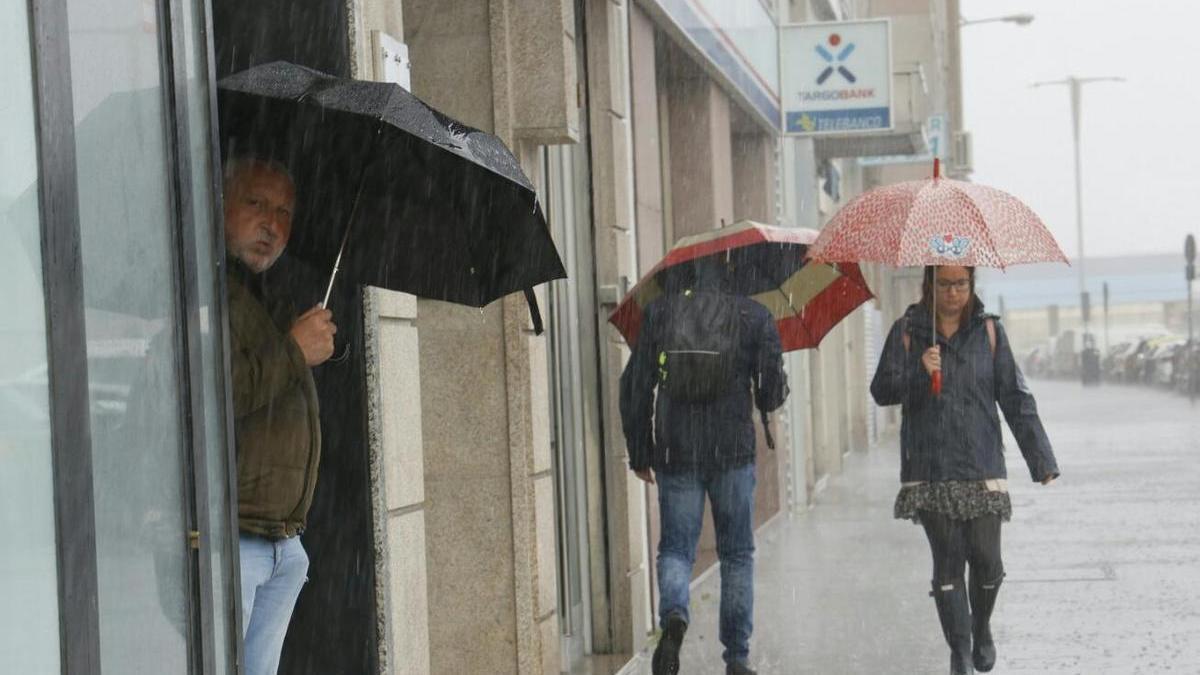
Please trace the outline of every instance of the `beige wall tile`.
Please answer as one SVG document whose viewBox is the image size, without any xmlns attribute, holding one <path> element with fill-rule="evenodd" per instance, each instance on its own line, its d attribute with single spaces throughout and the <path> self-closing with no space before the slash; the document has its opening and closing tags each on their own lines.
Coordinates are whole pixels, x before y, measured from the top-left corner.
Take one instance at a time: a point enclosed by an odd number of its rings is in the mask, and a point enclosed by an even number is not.
<svg viewBox="0 0 1200 675">
<path fill-rule="evenodd" d="M 558 571 L 556 546 L 555 489 L 552 475 L 546 475 L 534 481 L 537 563 L 537 602 L 534 616 L 541 616 L 556 608 L 558 603 Z"/>
<path fill-rule="evenodd" d="M 392 637 L 390 661 L 394 675 L 429 675 L 430 671 L 428 595 L 426 572 L 424 513 L 419 510 L 389 519 L 388 527 L 390 600 Z"/>
<path fill-rule="evenodd" d="M 389 510 L 420 503 L 424 498 L 424 468 L 421 411 L 421 387 L 418 330 L 407 322 L 381 318 L 379 335 L 381 360 L 380 369 L 380 384 L 383 414 L 382 418 L 386 484 L 386 505 Z"/>
</svg>

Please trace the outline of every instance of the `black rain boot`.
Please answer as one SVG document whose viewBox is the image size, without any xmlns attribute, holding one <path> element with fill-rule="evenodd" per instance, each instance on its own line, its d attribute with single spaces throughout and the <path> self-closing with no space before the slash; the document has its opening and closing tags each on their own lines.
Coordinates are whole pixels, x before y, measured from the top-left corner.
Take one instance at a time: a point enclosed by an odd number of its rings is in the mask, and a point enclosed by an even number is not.
<svg viewBox="0 0 1200 675">
<path fill-rule="evenodd" d="M 678 614 L 673 613 L 668 616 L 666 623 L 652 659 L 652 675 L 676 675 L 680 668 L 679 654 L 682 642 L 687 629 L 687 622 Z"/>
<path fill-rule="evenodd" d="M 977 579 L 976 574 L 971 573 L 970 600 L 972 616 L 972 629 L 974 646 L 972 652 L 974 667 L 981 672 L 988 672 L 993 669 L 996 659 L 996 651 L 989 624 L 998 594 L 1000 585 L 1004 577 L 1003 572 L 995 581 L 985 582 Z"/>
<path fill-rule="evenodd" d="M 757 671 L 752 670 L 748 665 L 740 663 L 728 663 L 726 670 L 726 675 L 757 675 Z"/>
<path fill-rule="evenodd" d="M 935 582 L 931 594 L 934 597 L 944 636 L 951 650 L 950 669 L 951 675 L 969 675 L 973 674 L 971 651 L 971 619 L 968 594 L 964 584 L 959 580 L 951 584 L 939 584 Z"/>
</svg>

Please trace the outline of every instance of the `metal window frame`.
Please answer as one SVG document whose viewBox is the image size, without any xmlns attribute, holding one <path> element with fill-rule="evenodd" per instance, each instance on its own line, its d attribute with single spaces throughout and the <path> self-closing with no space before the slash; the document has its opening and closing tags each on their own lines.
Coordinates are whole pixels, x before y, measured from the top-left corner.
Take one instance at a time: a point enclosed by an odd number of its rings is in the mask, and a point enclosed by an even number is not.
<svg viewBox="0 0 1200 675">
<path fill-rule="evenodd" d="M 180 429 L 185 440 L 182 457 L 181 493 L 187 529 L 196 535 L 196 545 L 188 547 L 185 574 L 190 634 L 188 642 L 189 660 L 193 673 L 215 675 L 215 615 L 212 560 L 209 553 L 213 529 L 208 508 L 210 489 L 205 459 L 208 451 L 204 416 L 205 406 L 198 264 L 195 248 L 196 228 L 194 205 L 187 69 L 188 55 L 183 18 L 185 0 L 159 0 L 156 14 L 167 143 L 167 165 L 174 168 L 168 175 L 168 197 L 173 216 L 172 241 L 174 255 L 172 273 L 176 302 L 175 322 L 179 329 L 176 358 Z M 220 305 L 222 296 L 214 295 L 214 305 Z M 216 258 L 223 247 L 212 249 Z M 224 543 L 232 550 L 232 543 L 228 538 Z M 213 169 L 210 144 L 210 174 Z"/>
<path fill-rule="evenodd" d="M 98 583 L 86 341 L 72 90 L 68 41 L 61 38 L 67 22 L 66 0 L 29 0 L 39 180 L 38 184 L 47 344 L 47 355 L 57 557 L 61 667 L 63 673 L 99 673 L 100 665 Z"/>
<path fill-rule="evenodd" d="M 221 406 L 220 428 L 224 430 L 223 445 L 226 467 L 226 476 L 220 497 L 226 502 L 229 534 L 226 578 L 229 582 L 230 620 L 228 624 L 234 634 L 224 636 L 235 674 L 243 673 L 243 650 L 242 631 L 239 536 L 237 486 L 237 464 L 231 374 L 232 370 L 230 333 L 228 321 L 227 286 L 224 228 L 223 177 L 220 149 L 216 56 L 212 0 L 192 0 L 197 6 L 196 20 L 203 22 L 203 40 L 196 43 L 205 53 L 201 63 L 208 83 L 209 151 L 211 211 L 214 223 L 211 233 L 215 262 L 212 312 L 210 329 L 217 346 L 218 369 L 215 375 Z M 205 545 L 206 535 L 202 533 L 201 546 Z M 209 498 L 215 494 L 210 484 Z"/>
<path fill-rule="evenodd" d="M 228 379 L 229 347 L 225 291 L 221 191 L 211 7 L 209 0 L 158 0 L 157 22 L 168 166 L 172 166 L 167 188 L 172 217 L 172 284 L 176 294 L 177 362 L 184 471 L 179 475 L 188 529 L 200 532 L 199 549 L 190 549 L 185 577 L 189 607 L 189 660 L 192 673 L 216 674 L 215 641 L 225 639 L 234 669 L 241 670 L 237 531 L 232 403 Z M 97 551 L 88 383 L 87 337 L 85 321 L 71 65 L 67 0 L 27 0 L 36 120 L 40 220 L 46 331 L 59 601 L 60 656 L 62 673 L 101 673 Z M 187 50 L 182 19 L 185 2 L 192 2 L 201 38 L 195 42 L 208 86 L 210 190 L 215 270 L 211 328 L 221 366 L 216 374 L 221 403 L 221 442 L 228 469 L 222 485 L 210 485 L 204 460 L 208 451 L 205 434 L 198 268 L 194 245 L 196 234 L 187 95 Z M 229 516 L 224 544 L 229 552 L 227 569 L 214 571 L 208 551 L 212 545 L 208 503 L 214 493 L 227 501 Z M 213 602 L 213 574 L 223 574 L 229 581 L 229 605 L 217 608 Z M 226 612 L 228 631 L 224 636 L 215 634 L 215 613 Z M 188 547 L 188 537 L 180 536 L 180 545 Z"/>
</svg>

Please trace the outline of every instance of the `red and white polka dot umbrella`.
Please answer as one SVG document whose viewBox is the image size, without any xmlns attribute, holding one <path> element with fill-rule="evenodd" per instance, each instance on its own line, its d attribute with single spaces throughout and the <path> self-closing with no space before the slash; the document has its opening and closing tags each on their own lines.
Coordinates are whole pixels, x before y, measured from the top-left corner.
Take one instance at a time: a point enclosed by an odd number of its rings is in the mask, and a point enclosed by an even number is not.
<svg viewBox="0 0 1200 675">
<path fill-rule="evenodd" d="M 831 263 L 852 262 L 875 262 L 899 267 L 948 265 L 1003 268 L 1015 264 L 1041 262 L 1068 262 L 1066 257 L 1040 218 L 1026 205 L 1010 194 L 984 185 L 938 177 L 935 162 L 935 177 L 927 180 L 902 182 L 873 189 L 854 198 L 834 216 L 822 231 L 810 252 L 812 259 Z"/>
<path fill-rule="evenodd" d="M 829 221 L 809 252 L 812 259 L 829 263 L 870 262 L 902 267 L 919 266 L 956 266 L 1004 268 L 1013 264 L 1044 262 L 1069 262 L 1041 219 L 1024 203 L 1006 192 L 978 184 L 939 177 L 939 162 L 935 159 L 933 179 L 902 182 L 873 189 L 854 198 Z M 941 393 L 941 371 L 933 375 L 933 393 Z"/>
</svg>

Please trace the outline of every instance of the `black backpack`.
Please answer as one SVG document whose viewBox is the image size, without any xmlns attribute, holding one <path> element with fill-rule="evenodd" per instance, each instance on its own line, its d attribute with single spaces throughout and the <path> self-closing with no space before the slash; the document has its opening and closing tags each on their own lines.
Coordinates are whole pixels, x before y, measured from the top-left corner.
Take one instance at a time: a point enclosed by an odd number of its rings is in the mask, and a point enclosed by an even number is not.
<svg viewBox="0 0 1200 675">
<path fill-rule="evenodd" d="M 659 374 L 659 388 L 674 400 L 695 403 L 713 401 L 732 391 L 737 383 L 737 363 L 741 334 L 741 316 L 734 298 L 720 293 L 687 290 L 676 295 L 667 309 L 657 362 Z"/>
</svg>

